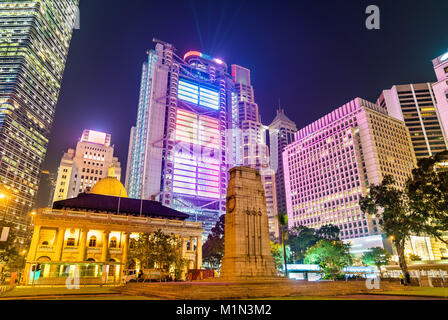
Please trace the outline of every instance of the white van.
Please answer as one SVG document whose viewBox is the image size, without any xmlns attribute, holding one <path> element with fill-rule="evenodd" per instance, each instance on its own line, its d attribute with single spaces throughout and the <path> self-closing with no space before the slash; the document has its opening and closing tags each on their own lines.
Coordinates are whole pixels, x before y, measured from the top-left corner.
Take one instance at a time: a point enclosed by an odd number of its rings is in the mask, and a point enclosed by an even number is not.
<svg viewBox="0 0 448 320">
<path fill-rule="evenodd" d="M 132 282 L 137 282 L 138 275 L 137 274 L 137 270 L 133 269 L 129 269 L 131 270 L 125 270 L 124 276 L 123 278 L 123 282 L 126 284 Z"/>
</svg>

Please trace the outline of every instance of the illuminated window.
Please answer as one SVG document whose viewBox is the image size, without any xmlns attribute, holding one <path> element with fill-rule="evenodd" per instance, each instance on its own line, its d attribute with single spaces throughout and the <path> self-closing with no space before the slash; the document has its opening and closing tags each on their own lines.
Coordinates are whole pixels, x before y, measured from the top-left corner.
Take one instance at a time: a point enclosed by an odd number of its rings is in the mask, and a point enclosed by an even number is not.
<svg viewBox="0 0 448 320">
<path fill-rule="evenodd" d="M 89 247 L 96 247 L 96 244 L 97 240 L 96 236 L 91 236 L 89 240 Z"/>
<path fill-rule="evenodd" d="M 111 248 L 116 248 L 117 246 L 117 241 L 116 237 L 112 237 L 114 238 L 111 238 L 109 246 Z"/>
<path fill-rule="evenodd" d="M 70 247 L 75 246 L 75 238 L 68 238 L 67 241 L 67 247 Z"/>
</svg>

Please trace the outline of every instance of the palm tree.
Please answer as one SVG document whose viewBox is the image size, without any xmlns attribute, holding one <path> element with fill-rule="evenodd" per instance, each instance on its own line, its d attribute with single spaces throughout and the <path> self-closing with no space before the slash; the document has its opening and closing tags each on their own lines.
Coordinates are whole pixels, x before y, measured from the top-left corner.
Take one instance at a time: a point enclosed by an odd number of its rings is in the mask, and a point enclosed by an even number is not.
<svg viewBox="0 0 448 320">
<path fill-rule="evenodd" d="M 280 212 L 277 217 L 278 218 L 280 233 L 281 231 L 281 237 L 283 249 L 283 254 L 285 270 L 285 277 L 288 277 L 287 263 L 286 252 L 285 240 L 287 239 L 287 230 L 288 220 L 288 216 L 282 212 Z"/>
</svg>

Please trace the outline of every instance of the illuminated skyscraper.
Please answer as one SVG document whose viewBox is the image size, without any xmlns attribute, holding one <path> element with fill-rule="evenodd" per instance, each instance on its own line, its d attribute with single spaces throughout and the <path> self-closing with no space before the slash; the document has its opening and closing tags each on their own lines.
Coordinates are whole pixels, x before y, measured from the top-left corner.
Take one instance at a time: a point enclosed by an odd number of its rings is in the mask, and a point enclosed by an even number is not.
<svg viewBox="0 0 448 320">
<path fill-rule="evenodd" d="M 443 127 L 445 138 L 448 138 L 448 51 L 439 57 L 433 60 L 433 64 L 435 72 L 437 77 L 437 81 L 432 85 L 434 93 L 437 103 L 437 107 Z"/>
<path fill-rule="evenodd" d="M 430 83 L 399 85 L 394 86 L 389 90 L 384 90 L 378 100 L 377 104 L 387 109 L 388 114 L 404 122 L 409 130 L 414 151 L 417 159 L 431 156 L 435 153 L 443 151 L 447 149 L 447 142 L 440 119 L 439 109 L 436 103 L 435 96 Z"/>
<path fill-rule="evenodd" d="M 378 220 L 362 212 L 359 205 L 360 196 L 366 196 L 369 185 L 381 183 L 385 175 L 392 175 L 398 188 L 403 188 L 416 163 L 408 130 L 403 122 L 389 116 L 384 108 L 362 99 L 358 98 L 328 114 L 297 132 L 293 143 L 287 146 L 283 154 L 287 207 L 289 227 L 301 225 L 313 228 L 319 228 L 324 225 L 333 224 L 341 229 L 341 239 L 365 238 L 371 236 L 368 240 L 374 240 L 381 235 Z"/>
<path fill-rule="evenodd" d="M 275 181 L 275 170 L 270 165 L 270 160 L 269 149 L 267 145 L 267 133 L 268 127 L 262 124 L 259 113 L 258 106 L 255 102 L 254 91 L 251 81 L 251 77 L 250 70 L 237 65 L 232 65 L 232 77 L 235 85 L 236 95 L 232 104 L 232 139 L 233 145 L 228 147 L 232 154 L 233 165 L 242 165 L 251 167 L 259 170 L 265 191 L 267 213 L 269 221 L 269 230 L 272 238 L 278 238 L 279 234 L 277 216 L 276 186 Z"/>
<path fill-rule="evenodd" d="M 287 145 L 291 144 L 294 140 L 294 136 L 297 131 L 295 123 L 286 116 L 283 109 L 279 108 L 276 116 L 273 121 L 269 126 L 270 152 L 270 162 L 271 166 L 275 171 L 276 200 L 277 202 L 277 211 L 286 214 L 287 210 L 286 205 L 286 198 L 284 182 L 283 155 L 282 155 Z"/>
<path fill-rule="evenodd" d="M 221 214 L 225 213 L 228 162 L 226 151 L 227 112 L 232 101 L 233 82 L 227 71 L 227 64 L 220 60 L 195 51 L 188 52 L 183 58 L 177 56 L 172 45 L 157 40 L 156 49 L 149 52 L 147 61 L 143 65 L 137 121 L 136 126 L 131 131 L 126 187 L 130 198 L 156 199 L 164 205 L 189 214 L 191 220 L 201 221 L 205 230 L 210 231 Z"/>
<path fill-rule="evenodd" d="M 58 171 L 56 184 L 53 198 L 53 202 L 77 197 L 78 194 L 89 190 L 101 179 L 109 176 L 120 180 L 121 176 L 121 167 L 117 157 L 113 157 L 114 146 L 111 146 L 111 135 L 106 133 L 90 130 L 84 130 L 83 134 L 77 145 L 76 150 L 70 148 L 62 157 Z"/>
<path fill-rule="evenodd" d="M 1 0 L 0 5 L 0 155 L 0 183 L 8 189 L 10 194 L 7 208 L 1 204 L 0 209 L 6 211 L 6 219 L 13 222 L 22 230 L 26 230 L 28 215 L 33 206 L 39 182 L 39 175 L 45 156 L 61 84 L 70 42 L 78 10 L 78 0 L 37 0 L 19 1 Z"/>
</svg>

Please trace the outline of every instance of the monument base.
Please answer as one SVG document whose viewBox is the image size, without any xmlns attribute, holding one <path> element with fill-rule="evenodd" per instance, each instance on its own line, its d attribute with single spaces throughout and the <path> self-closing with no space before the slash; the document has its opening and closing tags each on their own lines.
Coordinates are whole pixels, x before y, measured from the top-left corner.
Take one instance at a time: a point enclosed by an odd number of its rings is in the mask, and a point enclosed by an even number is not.
<svg viewBox="0 0 448 320">
<path fill-rule="evenodd" d="M 241 256 L 237 257 L 224 257 L 222 261 L 222 272 L 219 279 L 226 281 L 262 280 L 275 279 L 279 278 L 277 274 L 274 261 L 272 256 Z"/>
</svg>

